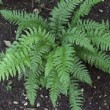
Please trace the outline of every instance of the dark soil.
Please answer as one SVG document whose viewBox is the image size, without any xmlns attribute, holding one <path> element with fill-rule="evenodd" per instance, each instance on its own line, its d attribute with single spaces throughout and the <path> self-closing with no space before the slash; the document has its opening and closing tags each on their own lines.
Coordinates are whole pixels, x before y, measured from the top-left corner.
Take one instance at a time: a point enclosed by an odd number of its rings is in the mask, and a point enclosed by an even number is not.
<svg viewBox="0 0 110 110">
<path fill-rule="evenodd" d="M 0 83 L 0 110 L 53 110 L 52 104 L 51 103 L 49 99 L 49 95 L 48 90 L 47 90 L 44 88 L 39 90 L 38 92 L 38 96 L 36 100 L 36 103 L 34 107 L 30 106 L 30 105 L 26 96 L 25 91 L 23 84 L 24 83 L 23 79 L 19 81 L 18 82 L 17 78 L 11 78 L 10 80 Z M 81 87 L 84 91 L 84 105 L 83 110 L 110 110 L 110 75 L 99 70 L 93 67 L 88 66 L 88 68 L 90 72 L 91 77 L 93 81 L 93 86 L 91 87 L 85 84 L 81 84 Z M 33 11 L 35 9 L 39 9 L 42 16 L 46 18 L 50 15 L 49 14 L 50 11 L 56 3 L 56 0 L 51 0 L 51 2 L 48 1 L 50 0 L 42 0 L 41 3 L 34 5 L 34 7 L 32 7 L 31 0 L 4 0 L 3 6 L 1 6 L 1 10 L 2 8 L 11 9 L 20 9 L 25 10 L 29 12 Z M 0 51 L 2 51 L 6 49 L 7 48 L 4 42 L 4 40 L 13 42 L 15 38 L 16 26 L 13 26 L 11 25 L 1 17 L 0 18 Z M 107 20 L 107 18 L 110 22 L 110 0 L 106 0 L 102 3 L 101 3 L 94 7 L 93 8 L 87 18 L 90 18 L 100 22 L 102 19 Z M 62 95 L 59 98 L 57 105 L 55 109 L 56 110 L 70 110 L 68 102 L 68 98 Z"/>
</svg>

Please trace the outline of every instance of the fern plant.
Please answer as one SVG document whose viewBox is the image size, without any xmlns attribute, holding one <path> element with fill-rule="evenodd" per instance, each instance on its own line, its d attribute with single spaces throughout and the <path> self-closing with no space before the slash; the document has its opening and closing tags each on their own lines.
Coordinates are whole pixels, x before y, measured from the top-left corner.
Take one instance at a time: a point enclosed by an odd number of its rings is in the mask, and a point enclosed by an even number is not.
<svg viewBox="0 0 110 110">
<path fill-rule="evenodd" d="M 110 73 L 110 57 L 104 52 L 110 50 L 110 36 L 109 25 L 108 21 L 106 22 L 99 23 L 89 19 L 83 19 L 84 16 L 88 14 L 92 6 L 102 1 L 100 0 L 60 0 L 57 5 L 52 11 L 49 19 L 45 20 L 39 15 L 35 13 L 27 13 L 24 11 L 18 11 L 2 10 L 0 11 L 2 16 L 11 23 L 18 25 L 18 27 L 16 35 L 16 39 L 9 48 L 7 48 L 5 53 L 2 57 L 0 64 L 0 81 L 7 79 L 11 76 L 13 77 L 17 75 L 23 76 L 25 79 L 25 86 L 28 98 L 33 106 L 37 95 L 37 91 L 41 85 L 49 89 L 50 99 L 55 107 L 59 94 L 63 94 L 69 97 L 69 99 L 71 110 L 81 110 L 83 103 L 83 94 L 79 86 L 79 81 L 92 85 L 92 82 L 88 71 L 86 67 L 83 62 L 86 62 L 106 72 Z"/>
</svg>

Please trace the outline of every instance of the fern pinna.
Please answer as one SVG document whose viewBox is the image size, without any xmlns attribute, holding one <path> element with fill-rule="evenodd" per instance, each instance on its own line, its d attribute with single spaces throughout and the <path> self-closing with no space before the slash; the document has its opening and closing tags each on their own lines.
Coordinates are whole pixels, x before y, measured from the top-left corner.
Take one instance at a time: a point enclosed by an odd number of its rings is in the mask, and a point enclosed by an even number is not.
<svg viewBox="0 0 110 110">
<path fill-rule="evenodd" d="M 22 77 L 22 72 L 25 79 L 25 86 L 28 98 L 33 106 L 37 95 L 37 91 L 41 85 L 49 90 L 50 97 L 53 104 L 55 106 L 59 95 L 61 93 L 69 97 L 70 106 L 72 110 L 80 110 L 83 104 L 83 99 L 82 92 L 79 87 L 79 81 L 84 82 L 92 86 L 92 82 L 88 71 L 86 67 L 83 62 L 86 62 L 99 68 L 105 72 L 110 73 L 110 57 L 104 52 L 110 50 L 110 36 L 109 25 L 108 21 L 106 22 L 99 23 L 89 19 L 85 20 L 81 18 L 88 14 L 92 6 L 102 1 L 100 0 L 61 0 L 58 4 L 52 11 L 50 14 L 51 17 L 47 20 L 45 20 L 40 16 L 36 13 L 28 13 L 24 11 L 18 11 L 0 10 L 1 14 L 5 19 L 18 26 L 17 34 L 16 35 L 16 39 L 9 48 L 7 48 L 5 53 L 2 57 L 0 64 L 0 80 L 4 80 L 9 78 L 9 76 L 16 76 L 17 74 Z"/>
</svg>

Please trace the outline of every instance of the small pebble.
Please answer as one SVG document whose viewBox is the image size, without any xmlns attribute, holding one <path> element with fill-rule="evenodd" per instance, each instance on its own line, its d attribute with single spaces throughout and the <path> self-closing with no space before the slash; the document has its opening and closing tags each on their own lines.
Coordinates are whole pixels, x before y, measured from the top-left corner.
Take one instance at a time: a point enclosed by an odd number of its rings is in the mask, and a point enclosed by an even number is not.
<svg viewBox="0 0 110 110">
<path fill-rule="evenodd" d="M 27 106 L 28 104 L 28 102 L 26 102 L 25 101 L 24 106 Z"/>
<path fill-rule="evenodd" d="M 48 108 L 44 108 L 44 110 L 48 110 Z"/>
<path fill-rule="evenodd" d="M 40 95 L 42 99 L 43 97 L 42 93 L 41 95 Z"/>
<path fill-rule="evenodd" d="M 104 103 L 105 107 L 107 104 L 108 103 Z"/>
<path fill-rule="evenodd" d="M 99 107 L 99 110 L 101 110 L 101 107 Z"/>
<path fill-rule="evenodd" d="M 6 46 L 9 47 L 11 44 L 11 42 L 6 40 L 3 41 Z"/>
<path fill-rule="evenodd" d="M 100 76 L 97 76 L 97 79 L 100 79 Z"/>
<path fill-rule="evenodd" d="M 96 86 L 92 86 L 95 88 L 96 90 Z"/>
<path fill-rule="evenodd" d="M 106 95 L 108 94 L 104 94 L 104 97 L 108 96 Z"/>
<path fill-rule="evenodd" d="M 45 98 L 48 98 L 48 96 L 45 96 Z"/>
<path fill-rule="evenodd" d="M 84 92 L 84 89 L 82 87 L 81 91 Z"/>
<path fill-rule="evenodd" d="M 99 12 L 103 13 L 102 12 L 104 11 L 100 9 L 99 8 Z"/>
<path fill-rule="evenodd" d="M 19 103 L 16 101 L 12 102 L 17 105 Z"/>
<path fill-rule="evenodd" d="M 38 107 L 40 107 L 40 103 L 38 101 L 37 106 Z"/>
<path fill-rule="evenodd" d="M 93 103 L 90 102 L 89 104 L 91 105 Z"/>
<path fill-rule="evenodd" d="M 25 100 L 27 100 L 28 99 L 26 95 Z"/>
</svg>

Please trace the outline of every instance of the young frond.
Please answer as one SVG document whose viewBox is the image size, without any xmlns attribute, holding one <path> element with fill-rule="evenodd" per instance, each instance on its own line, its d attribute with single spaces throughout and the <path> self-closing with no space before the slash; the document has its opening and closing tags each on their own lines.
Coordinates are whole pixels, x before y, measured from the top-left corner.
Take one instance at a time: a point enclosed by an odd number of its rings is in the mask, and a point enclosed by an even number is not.
<svg viewBox="0 0 110 110">
<path fill-rule="evenodd" d="M 49 23 L 51 30 L 51 32 L 56 35 L 59 35 L 62 30 L 63 28 L 64 30 L 64 25 L 68 23 L 69 19 L 67 18 L 70 18 L 72 13 L 76 7 L 78 5 L 83 1 L 81 0 L 61 0 L 60 3 L 58 3 L 57 7 L 56 7 L 52 10 L 51 15 L 52 17 L 50 19 L 50 25 Z"/>
<path fill-rule="evenodd" d="M 87 34 L 86 33 L 82 31 L 77 28 L 72 28 L 74 29 L 69 29 L 65 32 L 63 32 L 63 42 L 70 43 L 77 45 L 81 47 L 83 47 L 91 51 L 94 51 L 94 49 L 89 38 L 87 38 Z"/>
<path fill-rule="evenodd" d="M 69 74 L 71 69 L 73 68 L 73 64 L 74 58 L 73 59 L 74 54 L 74 50 L 72 46 L 71 48 L 71 45 L 63 45 L 65 46 L 58 47 L 55 52 L 54 59 L 54 64 L 53 64 L 55 68 L 56 72 L 57 70 L 58 76 L 59 77 L 61 82 L 63 86 L 64 88 L 65 86 L 65 93 L 66 95 L 69 86 L 70 78 Z"/>
<path fill-rule="evenodd" d="M 87 62 L 91 65 L 94 65 L 95 67 L 100 69 L 104 71 L 105 72 L 106 72 L 110 73 L 110 57 L 103 52 L 101 51 L 97 51 L 97 50 L 93 52 L 91 52 L 85 49 L 80 48 L 77 52 L 79 52 L 77 54 L 80 58 L 86 62 Z"/>
<path fill-rule="evenodd" d="M 82 97 L 83 94 L 81 90 L 79 88 L 78 82 L 76 80 L 72 80 L 74 81 L 70 84 L 69 91 L 69 101 L 71 109 L 72 110 L 82 110 L 83 100 L 83 95 Z"/>
<path fill-rule="evenodd" d="M 83 65 L 79 58 L 76 57 L 74 60 L 73 64 L 72 73 L 73 77 L 81 81 L 81 82 L 85 82 L 90 85 L 92 85 L 92 81 L 90 77 L 89 73 L 86 67 L 84 66 L 86 65 Z"/>
<path fill-rule="evenodd" d="M 31 105 L 34 105 L 36 97 L 37 97 L 37 93 L 38 87 L 39 89 L 38 82 L 39 82 L 36 74 L 31 71 L 30 72 L 30 73 L 26 79 L 25 78 L 26 82 L 25 83 L 25 87 L 28 99 L 29 99 Z"/>
<path fill-rule="evenodd" d="M 106 32 L 102 29 L 94 29 L 96 30 L 92 30 L 90 31 L 89 29 L 88 36 L 89 38 L 94 46 L 95 46 L 99 49 L 104 50 L 102 51 L 106 51 L 110 50 L 110 32 Z"/>
<path fill-rule="evenodd" d="M 79 17 L 83 17 L 88 14 L 93 6 L 98 3 L 102 1 L 103 0 L 85 0 L 80 6 L 78 10 L 76 10 L 76 12 L 73 17 L 72 20 L 72 24 L 78 23 L 76 22 L 81 18 Z"/>
</svg>

